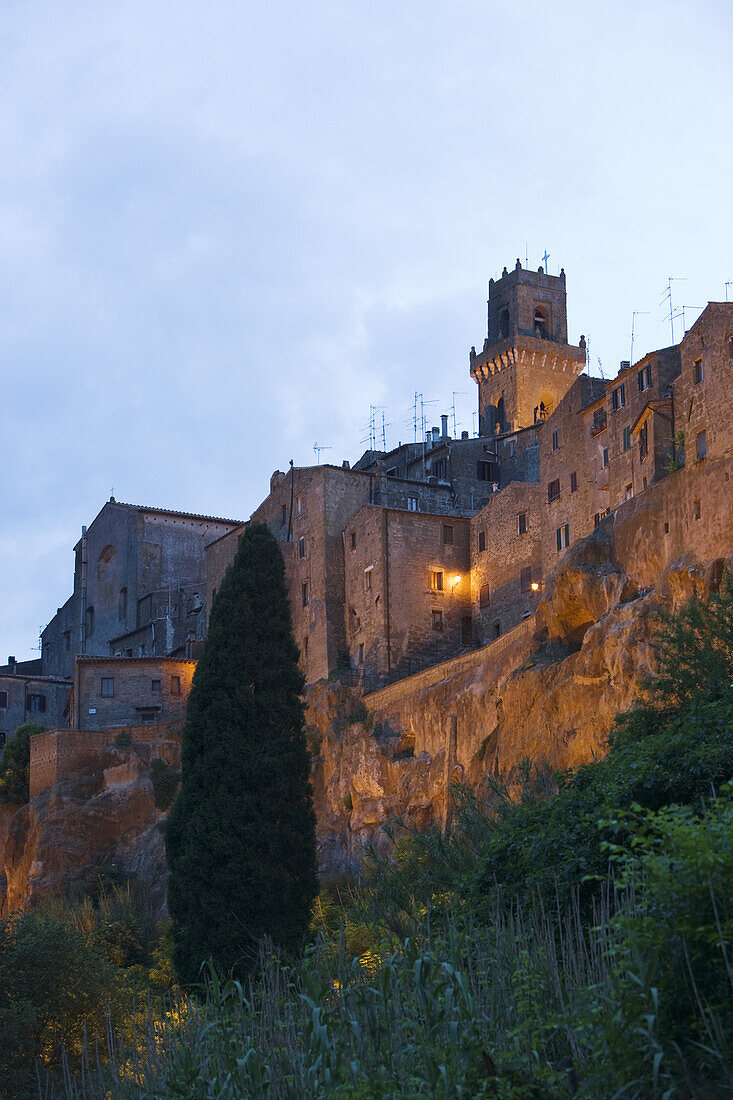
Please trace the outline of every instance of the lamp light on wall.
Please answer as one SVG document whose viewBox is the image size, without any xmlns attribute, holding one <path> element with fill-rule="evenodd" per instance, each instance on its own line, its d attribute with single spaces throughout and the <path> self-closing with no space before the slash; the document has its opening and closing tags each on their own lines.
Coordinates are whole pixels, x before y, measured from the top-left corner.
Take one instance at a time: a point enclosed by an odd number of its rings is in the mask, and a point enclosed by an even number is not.
<svg viewBox="0 0 733 1100">
<path fill-rule="evenodd" d="M 460 583 L 462 579 L 461 575 L 455 575 L 450 581 L 452 591 Z"/>
<path fill-rule="evenodd" d="M 540 584 L 537 582 L 532 582 L 531 584 L 531 588 L 532 592 L 538 592 L 540 588 Z"/>
</svg>

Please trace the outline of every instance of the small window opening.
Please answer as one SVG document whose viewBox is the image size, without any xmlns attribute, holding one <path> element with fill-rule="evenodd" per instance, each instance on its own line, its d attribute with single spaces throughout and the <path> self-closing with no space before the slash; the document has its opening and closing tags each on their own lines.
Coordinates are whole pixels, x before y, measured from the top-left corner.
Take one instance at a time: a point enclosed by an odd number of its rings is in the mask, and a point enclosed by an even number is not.
<svg viewBox="0 0 733 1100">
<path fill-rule="evenodd" d="M 444 591 L 444 573 L 440 570 L 433 570 L 431 573 L 430 586 L 433 591 Z"/>
<path fill-rule="evenodd" d="M 703 365 L 702 358 L 698 358 L 693 364 L 694 384 L 697 385 L 703 381 Z"/>
<path fill-rule="evenodd" d="M 114 697 L 114 677 L 101 677 L 101 697 Z"/>
<path fill-rule="evenodd" d="M 298 558 L 301 559 L 305 558 L 306 554 L 306 542 L 305 537 L 300 537 L 298 541 Z"/>
<path fill-rule="evenodd" d="M 577 471 L 572 471 L 570 478 L 570 489 L 571 493 L 577 492 L 578 486 L 577 475 Z"/>
<path fill-rule="evenodd" d="M 490 606 L 490 586 L 488 583 L 480 586 L 479 593 L 479 604 L 480 608 L 484 608 Z"/>
<path fill-rule="evenodd" d="M 162 690 L 162 681 L 159 679 L 153 679 L 151 682 L 151 689 L 153 692 L 160 693 Z"/>
<path fill-rule="evenodd" d="M 486 547 L 486 532 L 482 530 L 478 532 L 478 551 L 485 551 Z"/>
<path fill-rule="evenodd" d="M 701 504 L 700 500 L 694 500 L 694 516 L 695 520 L 699 520 L 701 517 Z"/>
<path fill-rule="evenodd" d="M 301 588 L 301 593 L 302 607 L 307 607 L 309 603 L 309 586 L 307 581 L 302 583 Z"/>
<path fill-rule="evenodd" d="M 181 694 L 181 681 L 180 676 L 174 675 L 171 678 L 171 694 L 177 695 Z"/>
<path fill-rule="evenodd" d="M 526 534 L 528 529 L 527 520 L 527 513 L 520 513 L 517 518 L 518 524 L 518 534 L 521 535 Z"/>
<path fill-rule="evenodd" d="M 442 632 L 444 628 L 444 616 L 442 610 L 433 609 L 432 612 L 432 629 L 439 632 Z"/>
<path fill-rule="evenodd" d="M 698 461 L 700 461 L 706 457 L 707 452 L 706 429 L 697 434 L 696 439 L 696 453 Z"/>
<path fill-rule="evenodd" d="M 454 527 L 451 525 L 443 524 L 442 529 L 442 540 L 444 545 L 452 545 L 454 542 Z"/>
</svg>

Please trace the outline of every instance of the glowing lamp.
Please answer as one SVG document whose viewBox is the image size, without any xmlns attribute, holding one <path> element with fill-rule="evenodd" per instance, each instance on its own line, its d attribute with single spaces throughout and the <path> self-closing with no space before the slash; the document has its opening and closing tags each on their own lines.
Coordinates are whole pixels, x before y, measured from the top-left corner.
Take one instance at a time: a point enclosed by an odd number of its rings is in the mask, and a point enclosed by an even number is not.
<svg viewBox="0 0 733 1100">
<path fill-rule="evenodd" d="M 531 589 L 534 593 L 535 592 L 539 591 L 539 587 L 540 587 L 538 582 L 532 582 L 531 585 Z"/>
</svg>

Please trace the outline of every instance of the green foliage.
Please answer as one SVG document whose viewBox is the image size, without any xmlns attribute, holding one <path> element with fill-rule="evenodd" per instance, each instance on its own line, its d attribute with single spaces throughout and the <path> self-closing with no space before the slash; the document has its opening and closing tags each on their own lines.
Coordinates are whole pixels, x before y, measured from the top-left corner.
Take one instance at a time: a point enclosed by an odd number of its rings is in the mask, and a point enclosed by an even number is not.
<svg viewBox="0 0 733 1100">
<path fill-rule="evenodd" d="M 106 960 L 103 948 L 60 912 L 15 913 L 0 924 L 0 1060 L 4 1071 L 0 1076 L 0 1095 L 15 1098 L 37 1095 L 35 1064 L 37 1058 L 48 1069 L 58 1071 L 62 1058 L 62 1046 L 72 1066 L 78 1065 L 84 1039 L 104 1041 L 107 999 L 113 983 L 113 970 Z"/>
<path fill-rule="evenodd" d="M 114 745 L 119 748 L 129 747 L 132 743 L 132 736 L 127 730 L 123 730 L 114 737 Z"/>
<path fill-rule="evenodd" d="M 27 803 L 30 797 L 29 788 L 30 766 L 30 737 L 43 731 L 43 727 L 34 722 L 28 722 L 19 726 L 3 747 L 0 763 L 0 803 L 20 804 Z"/>
<path fill-rule="evenodd" d="M 362 724 L 367 732 L 371 732 L 374 725 L 374 716 L 367 708 L 363 700 L 359 700 L 354 707 L 350 714 L 340 721 L 341 728 L 345 728 L 357 724 Z"/>
<path fill-rule="evenodd" d="M 267 934 L 279 949 L 297 950 L 308 927 L 310 903 L 316 892 L 315 823 L 309 781 L 310 762 L 305 742 L 301 694 L 304 684 L 291 627 L 282 556 L 275 538 L 263 524 L 253 524 L 243 533 L 235 560 L 226 572 L 211 616 L 206 646 L 195 673 L 183 733 L 181 786 L 167 823 L 166 834 L 175 966 L 184 985 L 199 982 L 202 965 L 211 958 L 222 973 L 247 974 L 256 959 L 259 941 Z"/>
<path fill-rule="evenodd" d="M 150 765 L 153 785 L 154 801 L 157 808 L 164 811 L 170 808 L 174 801 L 181 779 L 181 772 L 159 758 L 154 758 Z"/>
</svg>

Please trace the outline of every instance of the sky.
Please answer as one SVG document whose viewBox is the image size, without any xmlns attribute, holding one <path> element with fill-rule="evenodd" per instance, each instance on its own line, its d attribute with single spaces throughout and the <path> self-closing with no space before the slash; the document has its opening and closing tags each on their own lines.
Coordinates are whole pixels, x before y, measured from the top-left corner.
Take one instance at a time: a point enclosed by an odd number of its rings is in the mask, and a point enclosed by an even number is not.
<svg viewBox="0 0 733 1100">
<path fill-rule="evenodd" d="M 272 470 L 316 462 L 354 461 L 369 443 L 370 406 L 389 447 L 413 438 L 413 402 L 422 393 L 430 425 L 455 404 L 457 428 L 473 431 L 477 392 L 468 372 L 468 354 L 486 335 L 487 283 L 517 261 L 567 273 L 569 339 L 589 338 L 592 371 L 612 377 L 629 354 L 634 311 L 634 358 L 673 342 L 665 293 L 671 283 L 675 342 L 708 300 L 733 299 L 733 4 L 728 0 L 613 0 L 608 4 L 422 0 L 253 4 L 244 0 L 3 0 L 0 13 L 0 659 L 38 657 L 38 633 L 72 592 L 74 542 L 108 499 L 244 520 L 267 494 Z"/>
</svg>

